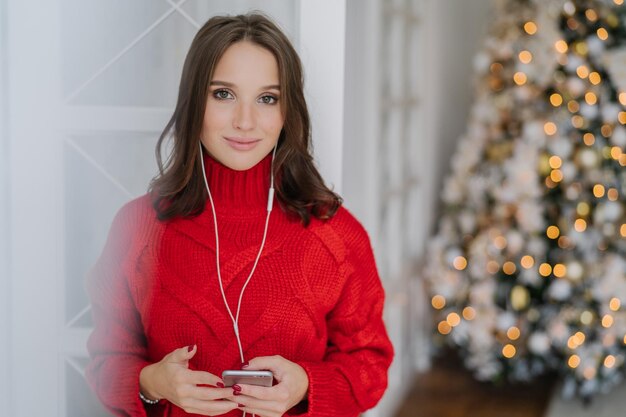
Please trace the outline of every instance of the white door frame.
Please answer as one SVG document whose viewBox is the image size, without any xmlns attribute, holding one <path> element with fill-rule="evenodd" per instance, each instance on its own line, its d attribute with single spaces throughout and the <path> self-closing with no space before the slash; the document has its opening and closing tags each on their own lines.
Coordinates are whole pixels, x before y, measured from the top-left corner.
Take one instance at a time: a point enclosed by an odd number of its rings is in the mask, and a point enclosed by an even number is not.
<svg viewBox="0 0 626 417">
<path fill-rule="evenodd" d="M 8 363 L 10 340 L 10 267 L 9 244 L 10 229 L 9 210 L 9 165 L 8 116 L 7 47 L 7 5 L 5 0 L 0 0 L 0 415 L 11 416 L 9 388 L 11 377 Z"/>
</svg>

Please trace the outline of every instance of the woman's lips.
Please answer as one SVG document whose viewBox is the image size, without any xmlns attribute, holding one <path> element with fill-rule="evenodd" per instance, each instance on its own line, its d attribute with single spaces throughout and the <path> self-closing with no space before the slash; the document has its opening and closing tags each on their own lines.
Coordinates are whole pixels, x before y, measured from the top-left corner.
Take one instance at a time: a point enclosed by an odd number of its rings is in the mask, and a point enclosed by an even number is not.
<svg viewBox="0 0 626 417">
<path fill-rule="evenodd" d="M 255 147 L 257 143 L 261 142 L 261 139 L 247 138 L 231 137 L 225 137 L 226 142 L 234 149 L 244 151 L 249 150 Z"/>
</svg>

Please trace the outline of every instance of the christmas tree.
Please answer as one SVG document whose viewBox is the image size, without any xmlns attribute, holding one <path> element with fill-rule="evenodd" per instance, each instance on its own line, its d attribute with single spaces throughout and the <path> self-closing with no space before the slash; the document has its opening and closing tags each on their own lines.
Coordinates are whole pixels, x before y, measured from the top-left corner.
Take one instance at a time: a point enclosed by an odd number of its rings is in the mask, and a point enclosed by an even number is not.
<svg viewBox="0 0 626 417">
<path fill-rule="evenodd" d="M 626 7 L 621 0 L 506 0 L 496 2 L 496 16 L 482 51 L 475 57 L 476 96 L 465 135 L 461 138 L 442 192 L 443 213 L 430 246 L 425 273 L 433 307 L 437 339 L 458 348 L 466 366 L 481 380 L 528 381 L 547 372 L 557 371 L 565 378 L 564 393 L 588 398 L 610 389 L 626 375 L 626 101 Z"/>
</svg>

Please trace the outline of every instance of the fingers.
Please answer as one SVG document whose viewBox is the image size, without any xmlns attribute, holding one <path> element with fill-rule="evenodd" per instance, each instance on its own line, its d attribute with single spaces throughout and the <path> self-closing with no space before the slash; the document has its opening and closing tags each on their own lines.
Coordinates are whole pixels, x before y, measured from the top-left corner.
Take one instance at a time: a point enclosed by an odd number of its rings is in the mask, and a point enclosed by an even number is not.
<svg viewBox="0 0 626 417">
<path fill-rule="evenodd" d="M 286 360 L 282 356 L 278 355 L 270 356 L 257 357 L 250 360 L 248 366 L 245 367 L 246 370 L 269 370 L 279 379 L 282 374 L 284 366 Z"/>
<path fill-rule="evenodd" d="M 196 399 L 186 399 L 180 406 L 185 412 L 189 413 L 212 416 L 224 414 L 234 409 L 238 409 L 238 404 L 230 401 L 204 401 Z"/>
<path fill-rule="evenodd" d="M 263 400 L 245 395 L 239 395 L 233 396 L 231 391 L 231 396 L 227 398 L 228 400 L 244 406 L 239 408 L 248 413 L 254 414 L 258 416 L 282 416 L 287 410 L 285 404 L 277 401 Z"/>
<path fill-rule="evenodd" d="M 172 362 L 181 363 L 187 363 L 197 352 L 197 346 L 195 345 L 188 346 L 182 347 L 171 352 L 168 356 L 168 361 Z"/>
<path fill-rule="evenodd" d="M 223 389 L 223 383 L 222 379 L 211 373 L 203 371 L 197 371 L 189 370 L 189 377 L 188 382 L 192 384 L 199 385 L 209 385 L 213 387 L 220 387 L 220 383 Z"/>
<path fill-rule="evenodd" d="M 233 392 L 232 388 L 215 388 L 197 387 L 193 387 L 189 392 L 189 397 L 199 400 L 206 401 L 212 401 L 216 400 L 227 399 L 233 397 Z"/>
</svg>

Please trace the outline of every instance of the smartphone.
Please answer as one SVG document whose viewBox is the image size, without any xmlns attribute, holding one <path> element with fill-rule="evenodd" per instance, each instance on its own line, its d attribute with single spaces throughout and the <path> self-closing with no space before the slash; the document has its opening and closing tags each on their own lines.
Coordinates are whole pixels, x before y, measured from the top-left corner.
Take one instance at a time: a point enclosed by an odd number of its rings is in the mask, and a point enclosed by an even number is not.
<svg viewBox="0 0 626 417">
<path fill-rule="evenodd" d="M 273 384 L 273 375 L 271 371 L 261 370 L 263 371 L 249 370 L 225 370 L 222 374 L 222 379 L 226 387 L 229 387 L 235 384 L 244 384 L 271 387 Z"/>
</svg>

